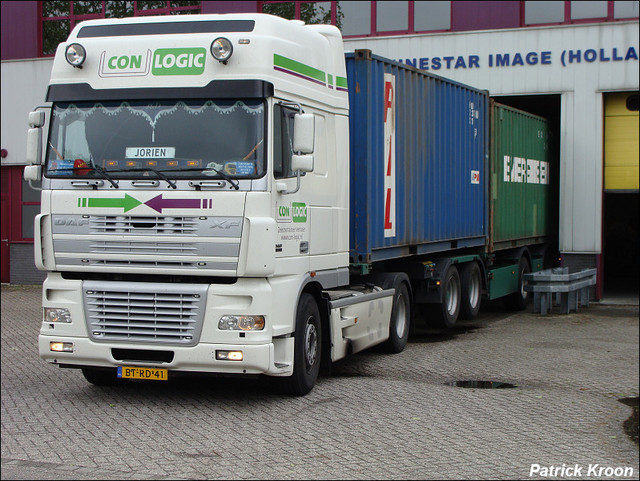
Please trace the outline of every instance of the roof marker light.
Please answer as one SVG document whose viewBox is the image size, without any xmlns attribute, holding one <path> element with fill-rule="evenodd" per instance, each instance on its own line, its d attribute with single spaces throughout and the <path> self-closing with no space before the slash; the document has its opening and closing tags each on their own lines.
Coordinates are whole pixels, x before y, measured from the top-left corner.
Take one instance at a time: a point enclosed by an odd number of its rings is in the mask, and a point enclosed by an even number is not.
<svg viewBox="0 0 640 481">
<path fill-rule="evenodd" d="M 69 64 L 76 68 L 81 68 L 86 58 L 86 52 L 84 48 L 80 44 L 74 43 L 66 46 L 65 58 Z"/>
<path fill-rule="evenodd" d="M 225 65 L 233 53 L 233 47 L 230 41 L 226 38 L 222 37 L 218 37 L 213 41 L 211 45 L 210 50 L 214 58 Z"/>
</svg>

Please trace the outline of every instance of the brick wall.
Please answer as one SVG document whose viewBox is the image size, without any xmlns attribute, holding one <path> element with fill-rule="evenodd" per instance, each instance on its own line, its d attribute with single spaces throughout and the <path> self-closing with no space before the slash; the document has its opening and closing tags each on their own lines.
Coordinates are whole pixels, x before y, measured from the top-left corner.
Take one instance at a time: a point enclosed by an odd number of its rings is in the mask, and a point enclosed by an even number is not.
<svg viewBox="0 0 640 481">
<path fill-rule="evenodd" d="M 11 244 L 10 249 L 10 280 L 11 284 L 42 284 L 46 276 L 46 272 L 37 269 L 34 263 L 33 244 Z"/>
<path fill-rule="evenodd" d="M 597 268 L 597 255 L 593 254 L 562 254 L 562 267 L 570 267 L 570 271 L 577 271 L 587 269 Z M 590 286 L 589 298 L 597 300 L 600 298 L 597 291 L 597 286 Z"/>
</svg>

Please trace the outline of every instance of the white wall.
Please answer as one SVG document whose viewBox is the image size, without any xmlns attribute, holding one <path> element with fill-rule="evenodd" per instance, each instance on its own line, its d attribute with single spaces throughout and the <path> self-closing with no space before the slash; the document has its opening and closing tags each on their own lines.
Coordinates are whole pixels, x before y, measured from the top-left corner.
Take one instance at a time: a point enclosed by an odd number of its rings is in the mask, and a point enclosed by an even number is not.
<svg viewBox="0 0 640 481">
<path fill-rule="evenodd" d="M 26 152 L 26 137 L 28 128 L 28 113 L 37 106 L 48 105 L 45 101 L 46 91 L 49 81 L 53 58 L 43 59 L 1 61 L 1 95 L 0 104 L 1 110 L 0 141 L 2 149 L 6 149 L 8 153 L 7 157 L 1 160 L 1 165 L 24 165 Z"/>
<path fill-rule="evenodd" d="M 425 67 L 432 73 L 489 91 L 491 96 L 504 95 L 561 94 L 561 153 L 560 166 L 559 247 L 562 253 L 601 253 L 601 242 L 603 143 L 603 117 L 602 92 L 639 90 L 638 51 L 638 21 L 603 24 L 562 26 L 391 37 L 345 40 L 345 50 L 365 48 L 381 56 L 404 62 L 415 59 L 417 68 Z M 497 66 L 497 56 L 509 54 L 509 65 Z M 516 54 L 520 54 L 523 63 L 512 64 Z M 436 69 L 438 58 L 441 68 Z"/>
</svg>

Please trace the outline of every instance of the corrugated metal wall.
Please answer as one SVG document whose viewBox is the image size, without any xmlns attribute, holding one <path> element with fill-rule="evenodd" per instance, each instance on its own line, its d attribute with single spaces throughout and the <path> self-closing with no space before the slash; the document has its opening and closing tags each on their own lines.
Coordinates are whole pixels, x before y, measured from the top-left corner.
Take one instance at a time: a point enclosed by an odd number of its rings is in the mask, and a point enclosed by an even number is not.
<svg viewBox="0 0 640 481">
<path fill-rule="evenodd" d="M 552 209 L 558 207 L 550 205 L 552 194 L 551 174 L 557 170 L 551 166 L 549 152 L 549 129 L 547 119 L 491 101 L 491 168 L 490 249 L 507 248 L 541 241 L 543 237 L 552 234 Z"/>
<path fill-rule="evenodd" d="M 370 54 L 367 50 L 347 55 L 347 73 L 350 97 L 351 215 L 351 262 L 362 263 L 466 246 L 484 245 L 487 228 L 486 191 L 487 187 L 486 154 L 488 150 L 488 93 Z M 386 202 L 385 178 L 389 155 L 385 152 L 384 112 L 385 108 L 385 73 L 394 76 L 396 97 L 395 156 L 395 235 L 385 237 Z"/>
</svg>

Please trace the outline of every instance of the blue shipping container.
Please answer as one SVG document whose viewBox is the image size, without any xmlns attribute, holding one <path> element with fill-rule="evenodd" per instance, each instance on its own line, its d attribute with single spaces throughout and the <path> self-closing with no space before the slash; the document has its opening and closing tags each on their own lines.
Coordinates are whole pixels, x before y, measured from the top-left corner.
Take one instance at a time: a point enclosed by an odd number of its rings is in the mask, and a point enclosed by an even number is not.
<svg viewBox="0 0 640 481">
<path fill-rule="evenodd" d="M 485 245 L 487 233 L 489 93 L 371 54 L 368 49 L 346 54 L 350 115 L 350 158 L 351 180 L 350 257 L 352 264 L 369 264 L 378 261 L 459 248 Z"/>
</svg>

